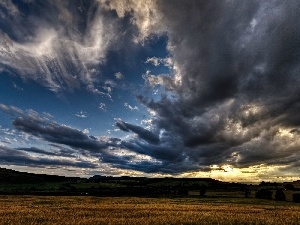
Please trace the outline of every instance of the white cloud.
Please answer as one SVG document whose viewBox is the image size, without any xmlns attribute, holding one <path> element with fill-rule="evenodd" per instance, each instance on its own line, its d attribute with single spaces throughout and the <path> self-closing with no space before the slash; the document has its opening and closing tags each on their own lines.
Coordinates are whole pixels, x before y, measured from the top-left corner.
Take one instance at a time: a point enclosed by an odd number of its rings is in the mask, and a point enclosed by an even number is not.
<svg viewBox="0 0 300 225">
<path fill-rule="evenodd" d="M 132 111 L 136 110 L 137 112 L 139 110 L 137 106 L 132 106 L 129 104 L 128 103 L 124 103 L 124 106 L 131 110 Z"/>
<path fill-rule="evenodd" d="M 162 16 L 159 12 L 157 5 L 157 0 L 128 0 L 124 1 L 114 0 L 109 1 L 103 0 L 97 0 L 102 3 L 102 6 L 107 9 L 115 10 L 120 18 L 123 18 L 126 14 L 130 13 L 132 14 L 132 18 L 131 22 L 139 28 L 140 35 L 134 39 L 137 41 L 145 41 L 143 40 L 152 33 L 163 33 L 163 29 L 159 29 L 162 20 Z"/>
<path fill-rule="evenodd" d="M 257 21 L 255 18 L 253 18 L 250 24 L 252 29 L 254 29 L 256 26 L 258 22 Z"/>
<path fill-rule="evenodd" d="M 120 80 L 123 79 L 124 76 L 123 75 L 121 72 L 119 72 L 115 73 L 115 75 L 116 79 Z"/>
<path fill-rule="evenodd" d="M 105 111 L 107 110 L 106 104 L 104 103 L 100 103 L 98 107 L 100 110 Z"/>
<path fill-rule="evenodd" d="M 51 119 L 55 118 L 52 116 L 54 115 L 49 114 L 51 113 L 43 112 L 44 118 Z"/>
<path fill-rule="evenodd" d="M 22 88 L 17 85 L 15 85 L 17 84 L 13 82 L 13 87 L 18 90 L 21 91 L 23 91 L 23 88 Z"/>
<path fill-rule="evenodd" d="M 141 126 L 142 125 L 145 125 L 145 127 L 147 130 L 151 130 L 151 128 L 153 124 L 153 120 L 151 119 L 144 119 L 140 121 Z"/>
<path fill-rule="evenodd" d="M 92 85 L 89 85 L 87 88 L 88 91 L 92 93 L 102 95 L 107 95 L 105 93 L 100 91 L 100 90 L 96 88 Z"/>
<path fill-rule="evenodd" d="M 159 66 L 161 62 L 160 59 L 161 58 L 154 57 L 150 57 L 152 58 L 147 58 L 146 62 L 144 63 L 150 63 L 154 65 L 155 66 Z"/>
<path fill-rule="evenodd" d="M 103 86 L 104 91 L 105 90 L 110 94 L 111 94 L 113 89 L 111 88 L 113 87 L 107 86 Z"/>
<path fill-rule="evenodd" d="M 80 118 L 87 118 L 87 112 L 79 111 L 81 112 L 79 112 L 74 115 Z"/>
<path fill-rule="evenodd" d="M 154 65 L 154 66 L 158 66 L 162 64 L 167 67 L 171 69 L 173 67 L 173 63 L 172 58 L 168 57 L 164 58 L 151 57 L 151 59 L 149 56 L 145 62 L 146 63 L 150 63 Z"/>
<path fill-rule="evenodd" d="M 171 90 L 175 87 L 175 84 L 173 79 L 167 74 L 163 74 L 155 75 L 151 74 L 151 71 L 147 70 L 145 74 L 142 76 L 145 81 L 152 87 L 156 86 L 157 85 L 161 85 L 165 87 L 166 89 Z"/>
<path fill-rule="evenodd" d="M 80 15 L 80 11 L 75 13 L 69 9 L 65 3 L 53 1 L 50 6 L 57 10 L 58 15 L 53 15 L 48 12 L 44 14 L 50 18 L 54 17 L 51 23 L 36 19 L 34 25 L 27 22 L 28 29 L 35 27 L 30 36 L 27 35 L 28 30 L 23 29 L 24 23 L 23 19 L 16 20 L 11 26 L 13 30 L 16 30 L 20 42 L 15 39 L 11 38 L 9 34 L 0 31 L 0 66 L 3 70 L 7 70 L 19 75 L 24 79 L 32 79 L 42 83 L 53 91 L 58 91 L 78 88 L 83 84 L 87 87 L 95 82 L 98 78 L 98 70 L 96 68 L 105 61 L 106 52 L 114 41 L 116 36 L 115 33 L 114 22 L 105 17 L 100 13 L 100 9 L 97 4 L 92 7 L 93 15 L 87 13 L 86 29 L 83 34 L 77 24 Z M 15 14 L 19 11 L 11 1 L 5 0 L 5 2 L 1 1 L 0 5 L 6 5 L 10 12 Z M 60 17 L 58 23 L 55 17 Z M 66 24 L 69 24 L 66 29 Z"/>
<path fill-rule="evenodd" d="M 105 85 L 113 87 L 117 86 L 117 84 L 112 80 L 107 80 L 103 83 L 105 83 Z"/>
<path fill-rule="evenodd" d="M 89 129 L 87 128 L 81 131 L 85 134 L 89 134 Z"/>
</svg>

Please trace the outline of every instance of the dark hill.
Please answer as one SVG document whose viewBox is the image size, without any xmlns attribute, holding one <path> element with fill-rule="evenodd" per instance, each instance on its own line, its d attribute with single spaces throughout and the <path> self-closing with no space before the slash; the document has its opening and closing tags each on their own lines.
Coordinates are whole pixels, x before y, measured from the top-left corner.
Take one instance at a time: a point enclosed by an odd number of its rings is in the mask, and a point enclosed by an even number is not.
<svg viewBox="0 0 300 225">
<path fill-rule="evenodd" d="M 71 177 L 59 176 L 55 175 L 37 174 L 24 172 L 20 172 L 10 169 L 0 168 L 0 184 L 10 184 L 35 183 L 56 182 L 68 182 L 74 180 L 81 179 L 79 178 Z"/>
<path fill-rule="evenodd" d="M 89 178 L 69 177 L 53 175 L 39 174 L 20 172 L 10 169 L 0 168 L 0 194 L 5 194 L 58 195 L 81 195 L 104 196 L 187 196 L 191 192 L 198 192 L 203 190 L 204 195 L 206 190 L 210 192 L 217 191 L 242 192 L 247 186 L 246 184 L 222 182 L 211 178 L 175 178 L 171 177 L 159 178 L 135 177 L 125 176 L 116 177 L 110 176 L 104 176 L 96 175 Z"/>
</svg>

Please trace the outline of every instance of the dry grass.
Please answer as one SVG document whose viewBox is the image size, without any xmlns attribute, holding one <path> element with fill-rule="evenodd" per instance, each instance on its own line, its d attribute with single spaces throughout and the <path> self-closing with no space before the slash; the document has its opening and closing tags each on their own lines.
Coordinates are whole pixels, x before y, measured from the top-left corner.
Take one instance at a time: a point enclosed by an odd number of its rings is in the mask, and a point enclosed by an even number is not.
<svg viewBox="0 0 300 225">
<path fill-rule="evenodd" d="M 254 199 L 226 199 L 196 198 L 169 199 L 159 198 L 111 198 L 89 197 L 52 197 L 30 196 L 0 196 L 0 224 L 14 225 L 37 224 L 41 225 L 45 224 L 49 225 L 62 224 L 86 224 L 90 225 L 103 224 L 144 224 L 142 225 L 152 224 L 222 224 L 300 224 L 300 205 L 289 203 L 277 203 L 273 201 L 258 201 Z"/>
</svg>

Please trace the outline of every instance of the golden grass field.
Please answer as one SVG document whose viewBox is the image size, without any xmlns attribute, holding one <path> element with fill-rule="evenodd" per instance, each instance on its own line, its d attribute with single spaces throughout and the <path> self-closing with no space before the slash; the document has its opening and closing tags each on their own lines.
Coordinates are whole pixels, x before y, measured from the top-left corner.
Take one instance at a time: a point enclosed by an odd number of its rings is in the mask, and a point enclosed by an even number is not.
<svg viewBox="0 0 300 225">
<path fill-rule="evenodd" d="M 115 197 L 113 198 L 105 197 L 92 197 L 88 196 L 80 197 L 28 196 L 0 196 L 0 224 L 15 225 L 38 224 L 36 225 L 75 224 L 85 225 L 108 224 L 116 225 L 121 224 L 139 224 L 143 225 L 152 224 L 223 224 L 287 224 L 291 225 L 296 224 L 300 224 L 300 204 L 284 202 L 279 202 L 264 200 L 237 198 L 156 198 Z"/>
</svg>

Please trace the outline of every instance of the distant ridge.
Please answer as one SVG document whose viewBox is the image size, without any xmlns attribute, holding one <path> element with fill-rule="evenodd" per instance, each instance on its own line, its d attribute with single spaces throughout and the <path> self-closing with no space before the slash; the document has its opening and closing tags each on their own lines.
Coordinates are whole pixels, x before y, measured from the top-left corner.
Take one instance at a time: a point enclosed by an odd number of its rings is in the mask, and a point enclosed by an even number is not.
<svg viewBox="0 0 300 225">
<path fill-rule="evenodd" d="M 200 181 L 210 183 L 216 185 L 233 184 L 237 184 L 240 182 L 226 182 L 218 180 L 211 178 L 176 178 L 172 177 L 156 178 L 138 177 L 122 176 L 116 177 L 118 176 L 109 176 L 95 175 L 89 178 L 71 177 L 63 176 L 59 175 L 39 174 L 24 172 L 17 171 L 12 169 L 2 168 L 0 166 L 0 184 L 6 183 L 7 184 L 39 183 L 48 182 L 85 182 L 90 181 L 88 182 L 99 181 L 119 181 L 134 180 L 138 181 L 145 180 L 150 180 L 153 182 L 164 180 L 172 181 L 173 180 L 185 182 L 183 181 Z M 286 184 L 290 183 L 300 188 L 300 180 L 289 182 L 282 182 Z"/>
<path fill-rule="evenodd" d="M 61 182 L 74 180 L 78 179 L 82 179 L 83 178 L 72 177 L 68 177 L 55 175 L 39 174 L 23 172 L 16 171 L 11 169 L 1 168 L 0 169 L 0 183 L 20 184 L 25 183 L 31 183 L 50 182 Z"/>
<path fill-rule="evenodd" d="M 298 185 L 300 181 L 279 183 L 262 182 L 261 184 L 255 186 L 236 182 L 230 183 L 217 180 L 210 178 L 176 178 L 172 177 L 152 178 L 142 177 L 118 176 L 106 176 L 96 175 L 89 178 L 71 177 L 60 176 L 56 175 L 38 174 L 17 171 L 10 169 L 0 168 L 0 195 L 31 195 L 72 196 L 99 196 L 107 197 L 134 196 L 155 197 L 166 196 L 170 197 L 196 195 L 196 196 L 207 191 L 210 193 L 221 193 L 226 196 L 230 193 L 235 193 L 235 195 L 242 195 L 246 190 L 250 190 L 254 192 L 261 188 L 282 188 L 289 183 L 295 187 L 294 190 L 298 190 Z"/>
</svg>

